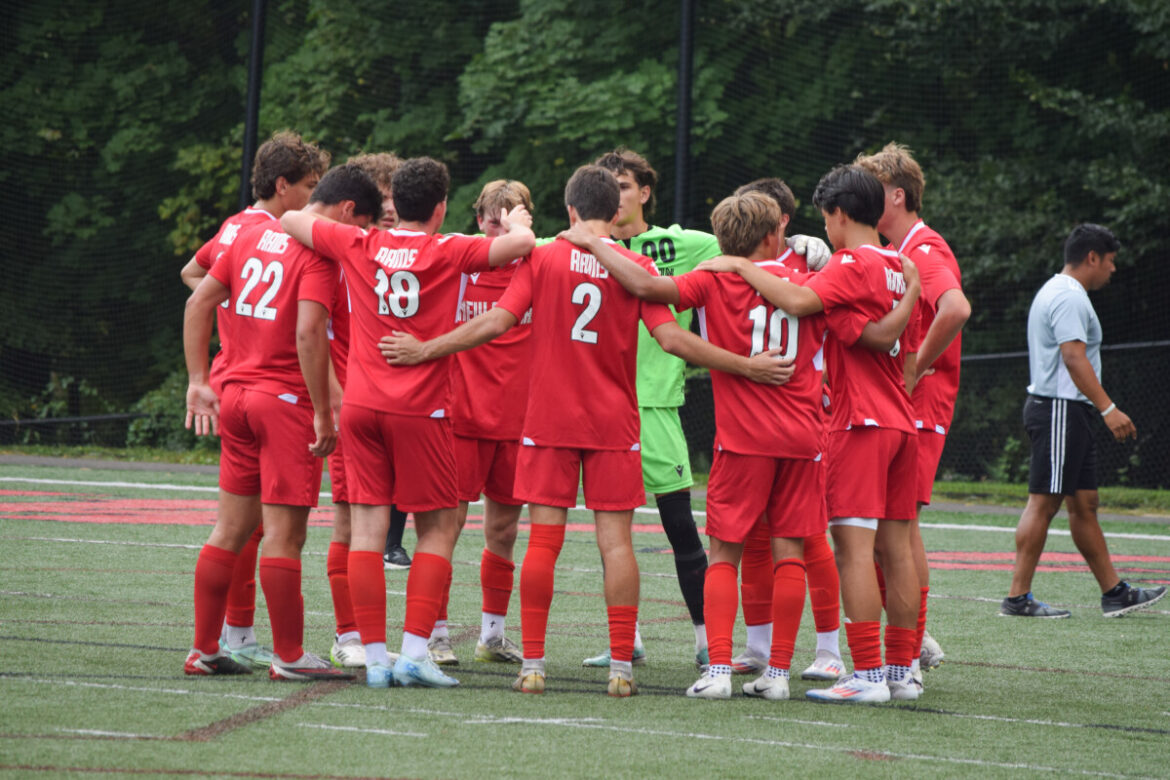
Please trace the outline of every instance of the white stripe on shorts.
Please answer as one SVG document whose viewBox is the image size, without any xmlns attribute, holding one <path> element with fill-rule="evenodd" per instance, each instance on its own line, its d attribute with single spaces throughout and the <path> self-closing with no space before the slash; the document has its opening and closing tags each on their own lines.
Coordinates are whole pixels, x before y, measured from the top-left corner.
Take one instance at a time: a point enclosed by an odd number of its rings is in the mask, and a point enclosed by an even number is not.
<svg viewBox="0 0 1170 780">
<path fill-rule="evenodd" d="M 1063 472 L 1066 454 L 1067 420 L 1067 399 L 1052 399 L 1050 442 L 1050 493 L 1057 496 L 1063 492 Z"/>
</svg>

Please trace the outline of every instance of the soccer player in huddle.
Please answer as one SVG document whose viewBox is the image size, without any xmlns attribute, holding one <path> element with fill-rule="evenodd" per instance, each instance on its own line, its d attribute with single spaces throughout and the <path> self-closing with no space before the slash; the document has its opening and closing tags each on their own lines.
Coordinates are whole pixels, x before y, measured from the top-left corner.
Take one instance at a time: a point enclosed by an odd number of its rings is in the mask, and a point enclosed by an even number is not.
<svg viewBox="0 0 1170 780">
<path fill-rule="evenodd" d="M 836 680 L 845 670 L 838 639 L 841 621 L 841 588 L 837 573 L 837 563 L 824 528 L 804 539 L 804 563 L 817 638 L 816 654 L 812 663 L 800 675 L 803 680 Z M 740 568 L 742 581 L 744 623 L 747 627 L 747 645 L 743 652 L 731 659 L 731 670 L 736 674 L 760 674 L 767 668 L 772 639 L 772 545 L 767 523 L 757 523 L 745 540 Z M 735 190 L 735 196 L 758 191 L 773 199 L 780 208 L 780 226 L 786 230 L 796 210 L 796 200 L 787 184 L 776 178 L 764 178 L 745 184 Z M 829 259 L 828 251 L 822 256 L 816 253 L 798 254 L 785 242 L 780 244 L 782 253 L 776 260 L 787 268 L 803 273 L 820 270 Z M 822 420 L 828 421 L 828 387 L 822 389 Z"/>
<path fill-rule="evenodd" d="M 256 151 L 250 180 L 255 203 L 225 220 L 212 238 L 200 247 L 180 272 L 182 280 L 193 292 L 221 253 L 227 250 L 242 232 L 259 224 L 274 223 L 286 210 L 303 208 L 318 181 L 328 168 L 330 155 L 292 132 L 282 131 L 275 134 Z M 265 669 L 272 663 L 272 651 L 257 641 L 253 626 L 255 607 L 255 577 L 258 549 L 263 532 L 259 499 L 249 509 L 256 522 L 256 530 L 239 553 L 238 568 L 228 593 L 227 608 L 220 645 L 238 662 Z M 221 392 L 224 361 L 230 339 L 231 318 L 226 308 L 217 311 L 217 329 L 221 348 L 212 364 L 211 385 L 216 392 Z"/>
<path fill-rule="evenodd" d="M 918 351 L 906 355 L 906 387 L 910 391 L 918 436 L 917 500 L 919 508 L 930 503 L 933 484 L 954 411 L 959 385 L 961 350 L 961 330 L 971 313 L 970 304 L 962 290 L 960 268 L 947 242 L 919 217 L 925 185 L 923 172 L 907 147 L 891 142 L 874 155 L 860 155 L 855 163 L 881 180 L 885 194 L 885 207 L 877 229 L 900 254 L 910 257 L 919 270 L 923 292 L 919 309 L 922 340 Z M 911 523 L 911 538 L 921 594 L 914 671 L 920 678 L 919 659 L 932 669 L 944 659 L 941 647 L 925 630 L 930 573 L 917 517 Z"/>
<path fill-rule="evenodd" d="M 338 278 L 335 265 L 290 238 L 271 220 L 242 233 L 217 259 L 186 305 L 184 346 L 189 375 L 187 425 L 201 435 L 217 433 L 221 436 L 220 495 L 215 528 L 201 551 L 195 571 L 195 642 L 184 664 L 187 675 L 238 674 L 252 670 L 233 660 L 217 640 L 238 555 L 258 524 L 253 505 L 260 501 L 264 533 L 259 569 L 272 625 L 275 655 L 269 668 L 272 679 L 352 678 L 303 648 L 304 608 L 301 593 L 301 556 L 310 508 L 317 505 L 323 458 L 333 449 L 337 435 L 329 397 L 329 348 L 325 329 Z M 306 212 L 362 227 L 378 217 L 381 199 L 371 179 L 356 166 L 342 166 L 328 173 L 315 190 Z M 206 359 L 214 311 L 226 300 L 234 339 L 224 361 L 221 394 L 211 387 Z"/>
<path fill-rule="evenodd" d="M 349 550 L 351 522 L 349 507 L 349 490 L 345 475 L 345 440 L 338 436 L 337 445 L 329 455 L 329 487 L 333 501 L 333 530 L 325 560 L 325 571 L 329 578 L 329 591 L 333 601 L 333 613 L 336 625 L 333 644 L 328 656 L 335 666 L 364 668 L 366 664 L 366 649 L 358 629 L 349 590 Z M 341 420 L 341 406 L 345 391 L 346 367 L 349 357 L 349 287 L 345 282 L 345 272 L 337 266 L 337 291 L 329 311 L 329 354 L 331 361 L 329 376 L 329 395 L 335 419 Z M 402 162 L 393 152 L 381 152 L 376 154 L 362 154 L 349 158 L 348 163 L 364 170 L 373 180 L 382 196 L 382 215 L 377 224 L 386 231 L 398 224 L 391 184 L 394 174 Z M 406 525 L 406 515 L 402 513 L 397 540 L 402 542 L 402 530 Z M 392 514 L 390 536 L 394 534 L 394 519 Z"/>
<path fill-rule="evenodd" d="M 500 216 L 505 233 L 496 239 L 436 234 L 446 214 L 449 175 L 445 165 L 428 157 L 405 160 L 393 176 L 393 197 L 400 224 L 394 229 L 369 231 L 302 212 L 287 212 L 281 224 L 299 241 L 338 261 L 345 272 L 352 305 L 350 349 L 345 401 L 341 418 L 353 528 L 348 568 L 354 614 L 366 652 L 367 686 L 383 689 L 391 684 L 449 687 L 458 684 L 428 659 L 427 645 L 451 569 L 451 556 L 458 533 L 456 468 L 449 411 L 452 403 L 449 360 L 409 367 L 389 365 L 378 350 L 378 339 L 399 330 L 426 339 L 447 331 L 453 325 L 463 273 L 479 273 L 527 254 L 534 244 L 528 212 L 521 207 Z M 418 542 L 407 583 L 405 622 L 400 655 L 391 667 L 386 646 L 386 590 L 382 557 L 392 503 L 415 515 Z"/>
<path fill-rule="evenodd" d="M 392 361 L 411 363 L 474 347 L 510 330 L 532 309 L 532 363 L 543 369 L 532 373 L 516 471 L 515 496 L 529 503 L 532 528 L 520 581 L 524 665 L 512 687 L 523 693 L 542 693 L 545 688 L 545 639 L 557 558 L 563 545 L 568 508 L 575 506 L 582 473 L 586 506 L 594 511 L 598 546 L 602 555 L 611 652 L 608 694 L 622 698 L 636 693 L 632 667 L 640 579 L 631 539 L 632 510 L 644 502 L 635 375 L 636 322 L 643 321 L 663 349 L 697 363 L 775 383 L 787 375 L 775 359 L 776 349 L 752 358 L 730 354 L 681 329 L 666 307 L 643 303 L 626 293 L 592 255 L 574 243 L 617 245 L 609 238 L 619 207 L 619 185 L 612 173 L 598 166 L 582 166 L 566 184 L 565 199 L 572 227 L 566 237 L 537 248 L 519 268 L 497 306 L 429 343 L 402 336 L 392 342 Z M 646 257 L 621 249 L 624 254 L 654 274 L 654 266 Z"/>
<path fill-rule="evenodd" d="M 516 326 L 503 335 L 472 350 L 454 354 L 452 419 L 459 479 L 459 528 L 464 528 L 470 503 L 484 497 L 484 548 L 479 565 L 482 596 L 481 630 L 475 653 L 475 661 L 520 664 L 522 651 L 505 635 L 505 622 L 514 583 L 513 552 L 523 501 L 514 496 L 516 464 L 527 396 L 531 362 L 531 317 L 526 314 Z M 501 179 L 486 183 L 474 205 L 478 227 L 489 239 L 503 234 L 500 213 L 522 206 L 531 213 L 531 194 L 523 182 Z M 456 321 L 462 323 L 496 306 L 518 267 L 514 263 L 465 276 Z M 446 625 L 450 586 L 449 579 L 437 621 L 428 646 L 431 659 L 440 664 L 457 664 Z"/>
<path fill-rule="evenodd" d="M 643 474 L 646 490 L 654 495 L 660 518 L 672 548 L 680 588 L 694 627 L 696 640 L 696 665 L 705 666 L 707 641 L 704 626 L 703 593 L 707 559 L 692 513 L 690 488 L 693 483 L 687 445 L 678 412 L 684 401 L 684 361 L 663 351 L 644 326 L 639 326 L 637 376 Z M 676 224 L 665 227 L 648 222 L 655 212 L 657 174 L 645 157 L 623 146 L 598 158 L 596 164 L 613 172 L 619 182 L 621 198 L 613 235 L 624 247 L 650 258 L 663 276 L 676 276 L 692 270 L 699 262 L 720 255 L 718 240 L 709 233 L 685 229 Z M 801 252 L 829 254 L 823 242 L 796 236 Z M 584 660 L 584 666 L 609 666 L 608 651 Z M 673 313 L 681 328 L 690 329 L 692 315 L 689 310 Z M 645 653 L 640 637 L 636 635 L 634 663 L 644 663 Z"/>
<path fill-rule="evenodd" d="M 894 307 L 915 305 L 918 287 L 907 284 L 897 251 L 880 248 L 877 224 L 884 210 L 885 193 L 879 180 L 858 166 L 838 166 L 820 179 L 813 200 L 824 216 L 827 236 L 836 251 L 827 266 L 800 286 L 760 273 L 749 265 L 723 258 L 705 265 L 713 270 L 736 270 L 768 300 L 791 315 L 804 317 L 824 310 L 829 333 L 826 343 L 826 367 L 833 392 L 827 459 L 826 498 L 840 576 L 847 635 L 855 671 L 829 688 L 806 691 L 814 701 L 877 702 L 917 699 L 919 688 L 910 675 L 919 603 L 917 578 L 911 549 L 909 521 L 916 516 L 916 430 L 903 376 L 902 338 L 895 340 L 888 354 L 871 349 L 860 341 L 866 322 L 880 319 Z M 886 664 L 882 663 L 881 619 L 882 605 L 874 563 L 875 551 L 887 583 Z"/>
<path fill-rule="evenodd" d="M 709 486 L 707 531 L 711 539 L 711 564 L 706 579 L 705 606 L 711 666 L 686 693 L 693 698 L 723 699 L 731 697 L 732 630 L 738 605 L 736 575 L 745 540 L 762 517 L 770 539 L 769 557 L 773 560 L 769 605 L 774 632 L 763 675 L 742 687 L 745 694 L 773 700 L 787 699 L 789 668 L 804 601 L 805 569 L 803 558 L 804 538 L 824 537 L 826 522 L 822 472 L 821 357 L 826 323 L 822 313 L 799 319 L 769 304 L 745 281 L 737 275 L 694 272 L 671 278 L 653 277 L 603 247 L 595 247 L 598 258 L 634 295 L 699 310 L 705 338 L 736 353 L 753 355 L 767 348 L 780 348 L 779 358 L 794 362 L 794 375 L 779 388 L 757 385 L 717 371 L 712 374 L 716 419 L 716 442 Z M 777 201 L 759 191 L 750 191 L 722 200 L 711 216 L 723 252 L 746 258 L 758 272 L 802 282 L 804 275 L 777 262 L 787 222 Z M 894 337 L 905 325 L 905 312 L 891 313 L 878 325 Z"/>
</svg>

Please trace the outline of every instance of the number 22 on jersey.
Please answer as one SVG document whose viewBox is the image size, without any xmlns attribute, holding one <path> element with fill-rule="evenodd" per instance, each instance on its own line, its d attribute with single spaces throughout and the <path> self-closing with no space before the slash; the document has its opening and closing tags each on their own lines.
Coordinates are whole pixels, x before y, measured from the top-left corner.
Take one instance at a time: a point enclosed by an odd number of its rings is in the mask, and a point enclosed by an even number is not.
<svg viewBox="0 0 1170 780">
<path fill-rule="evenodd" d="M 253 257 L 248 259 L 241 270 L 241 278 L 247 280 L 235 303 L 235 311 L 237 315 L 270 321 L 275 320 L 277 309 L 269 306 L 279 291 L 283 278 L 283 265 L 278 261 L 272 261 L 265 267 L 259 259 Z M 269 284 L 255 305 L 247 302 L 247 298 L 260 283 Z"/>
</svg>

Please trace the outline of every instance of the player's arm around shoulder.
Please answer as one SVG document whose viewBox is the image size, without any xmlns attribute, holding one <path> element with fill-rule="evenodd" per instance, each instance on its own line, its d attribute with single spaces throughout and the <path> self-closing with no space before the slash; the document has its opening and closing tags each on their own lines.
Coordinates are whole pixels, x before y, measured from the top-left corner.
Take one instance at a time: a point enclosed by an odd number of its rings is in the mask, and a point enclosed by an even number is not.
<svg viewBox="0 0 1170 780">
<path fill-rule="evenodd" d="M 879 321 L 866 323 L 857 342 L 868 349 L 880 352 L 890 352 L 895 346 L 915 314 L 921 291 L 920 276 L 916 265 L 903 255 L 903 274 L 906 284 L 906 290 L 898 304 Z"/>
<path fill-rule="evenodd" d="M 530 253 L 536 245 L 536 238 L 531 228 L 532 216 L 523 205 L 518 205 L 511 210 L 503 209 L 500 216 L 500 223 L 507 231 L 492 241 L 489 251 L 488 263 L 493 267 L 507 264 Z"/>
<path fill-rule="evenodd" d="M 609 273 L 627 292 L 640 299 L 669 304 L 677 304 L 679 300 L 678 288 L 670 278 L 652 274 L 649 270 L 623 254 L 613 245 L 594 233 L 582 222 L 577 222 L 567 230 L 561 232 L 557 237 L 568 241 L 592 254 Z"/>
<path fill-rule="evenodd" d="M 796 317 L 801 317 L 817 313 L 824 309 L 820 297 L 810 287 L 792 282 L 785 278 L 768 272 L 746 258 L 726 255 L 699 263 L 695 271 L 723 273 L 736 273 L 773 305 Z"/>
<path fill-rule="evenodd" d="M 651 330 L 651 335 L 665 351 L 690 363 L 726 373 L 737 375 L 762 384 L 779 385 L 789 381 L 794 371 L 793 360 L 782 361 L 777 358 L 781 350 L 775 349 L 749 357 L 736 354 L 706 341 L 688 330 L 682 329 L 672 317 L 662 322 Z"/>
</svg>

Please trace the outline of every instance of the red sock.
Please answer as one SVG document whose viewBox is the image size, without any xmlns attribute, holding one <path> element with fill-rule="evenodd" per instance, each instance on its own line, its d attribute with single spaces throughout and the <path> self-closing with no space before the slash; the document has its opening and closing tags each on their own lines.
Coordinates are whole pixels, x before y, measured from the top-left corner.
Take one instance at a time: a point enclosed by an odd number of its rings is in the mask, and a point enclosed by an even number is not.
<svg viewBox="0 0 1170 780">
<path fill-rule="evenodd" d="M 194 586 L 195 648 L 208 655 L 218 652 L 218 642 L 224 618 L 226 600 L 238 555 L 206 543 L 200 551 L 195 568 Z"/>
<path fill-rule="evenodd" d="M 772 599 L 772 620 L 773 626 L 769 665 L 782 670 L 790 667 L 796 638 L 799 628 L 805 597 L 805 565 L 800 559 L 788 558 L 777 562 L 774 569 Z"/>
<path fill-rule="evenodd" d="M 524 658 L 534 660 L 544 658 L 548 616 L 553 594 L 555 565 L 564 541 L 565 525 L 532 524 L 530 533 L 529 543 L 522 566 L 520 590 L 521 600 L 521 623 Z"/>
<path fill-rule="evenodd" d="M 926 622 L 927 612 L 927 604 L 929 588 L 920 588 L 921 596 L 920 607 L 916 627 L 916 635 L 913 658 L 917 658 L 921 653 Z"/>
<path fill-rule="evenodd" d="M 880 621 L 861 621 L 859 622 L 846 622 L 844 626 L 848 644 L 852 658 L 855 671 L 882 668 Z"/>
<path fill-rule="evenodd" d="M 914 656 L 915 629 L 894 626 L 887 625 L 885 631 L 886 662 L 891 665 L 910 666 Z"/>
<path fill-rule="evenodd" d="M 354 618 L 364 644 L 386 643 L 386 588 L 384 567 L 381 553 L 372 551 L 359 551 L 350 549 L 348 563 L 348 574 L 350 586 L 350 594 Z"/>
<path fill-rule="evenodd" d="M 416 550 L 407 580 L 404 632 L 425 638 L 430 637 L 443 600 L 452 576 L 452 564 L 441 556 L 430 553 L 420 553 Z"/>
<path fill-rule="evenodd" d="M 887 594 L 886 583 L 884 578 L 884 574 L 879 563 L 875 560 L 874 565 L 878 587 L 879 589 L 883 611 L 886 607 L 887 603 Z"/>
<path fill-rule="evenodd" d="M 327 574 L 331 593 L 336 625 L 336 633 L 339 635 L 358 630 L 354 617 L 349 585 L 348 568 L 349 545 L 331 541 L 327 555 Z"/>
<path fill-rule="evenodd" d="M 255 575 L 259 545 L 263 536 L 263 527 L 261 523 L 256 529 L 240 551 L 238 555 L 236 566 L 227 596 L 226 609 L 226 623 L 232 626 L 243 627 L 254 626 L 256 584 Z"/>
<path fill-rule="evenodd" d="M 446 621 L 448 618 L 448 607 L 450 594 L 450 590 L 453 579 L 453 569 L 449 564 L 445 582 L 443 586 L 437 612 L 436 620 Z M 426 634 L 429 638 L 431 632 L 429 629 Z"/>
<path fill-rule="evenodd" d="M 706 575 L 704 587 L 704 618 L 708 641 L 708 651 L 710 664 L 730 665 L 732 656 L 732 634 L 738 607 L 738 593 L 736 585 L 737 571 L 735 566 L 727 562 L 709 564 Z M 771 619 L 770 614 L 765 622 Z"/>
<path fill-rule="evenodd" d="M 514 584 L 515 563 L 484 549 L 481 558 L 482 611 L 493 615 L 506 615 Z"/>
<path fill-rule="evenodd" d="M 618 605 L 607 607 L 611 656 L 612 660 L 631 662 L 633 654 L 638 610 L 637 605 Z"/>
<path fill-rule="evenodd" d="M 757 523 L 746 538 L 741 561 L 742 595 L 742 606 L 745 624 L 751 626 L 767 624 L 772 620 L 771 598 L 772 594 L 773 561 L 769 527 L 764 523 Z"/>
<path fill-rule="evenodd" d="M 839 630 L 840 625 L 839 576 L 833 552 L 824 533 L 804 538 L 804 563 L 806 568 L 809 594 L 816 630 L 821 633 Z"/>
<path fill-rule="evenodd" d="M 259 566 L 261 586 L 264 592 L 271 623 L 274 651 L 279 658 L 287 663 L 295 662 L 303 656 L 304 604 L 301 589 L 301 563 L 299 559 L 261 556 Z"/>
</svg>

